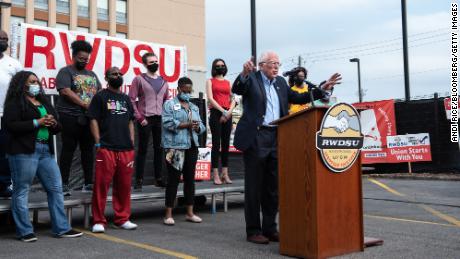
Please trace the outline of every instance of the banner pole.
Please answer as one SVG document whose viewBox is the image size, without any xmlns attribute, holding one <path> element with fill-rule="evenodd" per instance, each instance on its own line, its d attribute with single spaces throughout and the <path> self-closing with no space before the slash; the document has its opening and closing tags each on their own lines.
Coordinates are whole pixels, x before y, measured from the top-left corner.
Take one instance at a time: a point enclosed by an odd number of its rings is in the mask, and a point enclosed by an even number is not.
<svg viewBox="0 0 460 259">
<path fill-rule="evenodd" d="M 53 142 L 54 154 L 54 158 L 56 162 L 58 162 L 57 157 L 57 138 L 55 134 L 53 136 Z M 51 95 L 51 103 L 54 109 L 55 104 L 54 106 L 54 95 Z M 55 118 L 56 120 L 59 118 Z"/>
</svg>

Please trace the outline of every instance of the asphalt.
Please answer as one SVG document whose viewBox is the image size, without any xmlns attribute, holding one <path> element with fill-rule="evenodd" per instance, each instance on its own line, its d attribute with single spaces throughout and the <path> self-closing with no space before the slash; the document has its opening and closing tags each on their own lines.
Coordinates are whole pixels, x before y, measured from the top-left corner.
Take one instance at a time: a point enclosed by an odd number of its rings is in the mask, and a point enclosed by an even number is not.
<svg viewBox="0 0 460 259">
<path fill-rule="evenodd" d="M 203 218 L 203 223 L 197 224 L 186 222 L 184 218 L 184 210 L 180 208 L 175 211 L 176 226 L 169 227 L 162 224 L 163 202 L 133 203 L 132 221 L 140 225 L 138 230 L 130 231 L 108 228 L 106 234 L 96 236 L 89 234 L 77 239 L 55 239 L 50 233 L 47 213 L 40 213 L 39 225 L 36 230 L 39 241 L 34 243 L 22 243 L 14 238 L 14 228 L 10 225 L 0 224 L 0 258 L 175 258 L 188 256 L 202 258 L 285 258 L 278 253 L 278 244 L 258 245 L 245 242 L 244 225 L 244 209 L 243 196 L 238 194 L 229 197 L 229 211 L 225 214 L 220 201 L 217 214 L 211 214 L 209 205 L 197 209 L 197 214 Z M 384 245 L 367 248 L 362 252 L 341 256 L 336 258 L 460 258 L 460 183 L 456 181 L 383 179 L 363 179 L 364 230 L 366 236 L 383 239 Z M 74 227 L 82 228 L 82 210 L 76 209 Z M 110 206 L 107 211 L 111 220 Z"/>
</svg>

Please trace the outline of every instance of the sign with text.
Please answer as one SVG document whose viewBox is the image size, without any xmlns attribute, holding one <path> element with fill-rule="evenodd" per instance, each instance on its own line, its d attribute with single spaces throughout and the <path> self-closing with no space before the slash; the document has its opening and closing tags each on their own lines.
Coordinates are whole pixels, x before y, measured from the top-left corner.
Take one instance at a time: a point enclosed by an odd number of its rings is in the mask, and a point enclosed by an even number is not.
<svg viewBox="0 0 460 259">
<path fill-rule="evenodd" d="M 177 80 L 186 74 L 187 70 L 186 55 L 186 47 L 182 47 L 117 38 L 74 31 L 63 30 L 21 23 L 19 30 L 19 59 L 26 70 L 34 71 L 40 79 L 43 86 L 48 94 L 57 94 L 55 78 L 60 68 L 72 64 L 72 51 L 69 47 L 74 40 L 86 40 L 92 45 L 93 49 L 86 69 L 94 71 L 104 86 L 104 72 L 109 68 L 113 66 L 119 67 L 124 76 L 124 80 L 125 84 L 122 89 L 127 94 L 131 83 L 135 76 L 146 71 L 142 63 L 142 55 L 147 52 L 153 52 L 158 56 L 159 62 L 159 74 L 169 83 L 170 93 L 174 97 L 177 86 Z"/>
<path fill-rule="evenodd" d="M 364 141 L 362 149 L 361 160 L 363 164 L 382 163 L 392 163 L 388 156 L 388 152 L 386 140 L 386 136 L 396 135 L 396 124 L 394 106 L 394 100 L 386 100 L 382 101 L 356 103 L 352 105 L 360 111 L 360 120 L 362 127 L 362 132 L 364 136 Z"/>
<path fill-rule="evenodd" d="M 195 180 L 210 180 L 211 178 L 211 149 L 209 148 L 199 148 L 198 160 L 197 160 L 195 172 Z"/>
<path fill-rule="evenodd" d="M 429 133 L 420 133 L 418 134 L 396 135 L 387 137 L 387 142 L 389 153 L 389 158 L 393 163 L 406 162 L 432 161 L 431 154 Z"/>
</svg>

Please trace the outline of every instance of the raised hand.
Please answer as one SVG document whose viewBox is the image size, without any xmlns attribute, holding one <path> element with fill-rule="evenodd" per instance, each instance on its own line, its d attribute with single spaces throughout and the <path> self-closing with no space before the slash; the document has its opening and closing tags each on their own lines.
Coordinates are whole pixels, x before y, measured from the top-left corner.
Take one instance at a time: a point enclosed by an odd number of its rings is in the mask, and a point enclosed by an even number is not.
<svg viewBox="0 0 460 259">
<path fill-rule="evenodd" d="M 340 84 L 342 79 L 341 74 L 337 73 L 335 73 L 327 80 L 325 84 L 323 84 L 322 88 L 325 90 L 331 90 L 336 84 Z"/>
<path fill-rule="evenodd" d="M 241 74 L 245 77 L 251 73 L 252 72 L 256 70 L 255 64 L 254 57 L 251 57 L 250 60 L 249 60 L 243 64 L 243 70 Z"/>
</svg>

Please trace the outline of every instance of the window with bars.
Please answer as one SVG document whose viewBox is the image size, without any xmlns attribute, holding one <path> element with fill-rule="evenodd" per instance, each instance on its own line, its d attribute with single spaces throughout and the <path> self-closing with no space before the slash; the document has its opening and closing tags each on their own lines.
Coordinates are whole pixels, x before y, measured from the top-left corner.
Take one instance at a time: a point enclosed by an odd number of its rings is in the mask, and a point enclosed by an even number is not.
<svg viewBox="0 0 460 259">
<path fill-rule="evenodd" d="M 13 0 L 11 1 L 12 5 L 16 6 L 25 7 L 25 0 Z"/>
<path fill-rule="evenodd" d="M 98 0 L 97 3 L 97 16 L 98 20 L 108 21 L 109 19 L 108 1 L 109 0 Z"/>
<path fill-rule="evenodd" d="M 127 23 L 127 0 L 117 0 L 116 3 L 116 23 L 125 24 Z"/>
<path fill-rule="evenodd" d="M 70 5 L 69 0 L 56 0 L 56 9 L 58 13 L 69 14 L 70 10 Z"/>
<path fill-rule="evenodd" d="M 34 0 L 34 5 L 35 9 L 46 10 L 48 10 L 48 0 Z"/>
<path fill-rule="evenodd" d="M 77 4 L 78 8 L 78 16 L 80 17 L 89 18 L 89 1 L 87 0 L 78 0 Z"/>
</svg>

